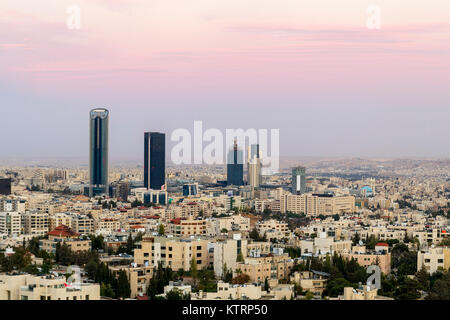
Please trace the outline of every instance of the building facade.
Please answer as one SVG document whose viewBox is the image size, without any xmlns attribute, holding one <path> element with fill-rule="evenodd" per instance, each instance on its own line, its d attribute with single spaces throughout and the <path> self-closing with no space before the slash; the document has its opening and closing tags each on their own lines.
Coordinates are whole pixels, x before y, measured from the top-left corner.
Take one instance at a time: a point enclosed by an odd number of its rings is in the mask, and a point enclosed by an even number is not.
<svg viewBox="0 0 450 320">
<path fill-rule="evenodd" d="M 156 132 L 146 132 L 144 135 L 144 187 L 148 189 L 160 190 L 165 183 L 165 134 Z"/>
<path fill-rule="evenodd" d="M 91 197 L 108 193 L 108 142 L 109 112 L 107 109 L 99 108 L 91 110 L 90 115 L 90 147 L 89 154 L 90 152 L 89 170 L 90 174 L 89 195 Z"/>
</svg>

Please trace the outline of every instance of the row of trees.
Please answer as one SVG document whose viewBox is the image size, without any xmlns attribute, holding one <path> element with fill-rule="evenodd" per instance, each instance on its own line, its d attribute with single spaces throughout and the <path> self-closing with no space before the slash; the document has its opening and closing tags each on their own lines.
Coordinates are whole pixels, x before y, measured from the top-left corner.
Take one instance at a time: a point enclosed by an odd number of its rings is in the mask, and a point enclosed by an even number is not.
<svg viewBox="0 0 450 320">
<path fill-rule="evenodd" d="M 130 298 L 131 293 L 131 289 L 129 280 L 126 271 L 122 269 L 118 271 L 111 271 L 107 264 L 102 262 L 98 264 L 98 261 L 92 260 L 85 265 L 85 270 L 88 274 L 89 278 L 100 284 L 100 295 L 113 298 Z"/>
</svg>

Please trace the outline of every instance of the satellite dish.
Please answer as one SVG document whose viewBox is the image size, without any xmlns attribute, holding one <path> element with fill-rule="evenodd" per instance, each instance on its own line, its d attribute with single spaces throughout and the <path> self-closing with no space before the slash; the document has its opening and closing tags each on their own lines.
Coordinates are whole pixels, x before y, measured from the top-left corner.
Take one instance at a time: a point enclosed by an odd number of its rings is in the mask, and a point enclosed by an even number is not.
<svg viewBox="0 0 450 320">
<path fill-rule="evenodd" d="M 362 246 L 363 246 L 364 242 L 363 244 L 362 240 L 359 240 L 359 245 Z"/>
</svg>

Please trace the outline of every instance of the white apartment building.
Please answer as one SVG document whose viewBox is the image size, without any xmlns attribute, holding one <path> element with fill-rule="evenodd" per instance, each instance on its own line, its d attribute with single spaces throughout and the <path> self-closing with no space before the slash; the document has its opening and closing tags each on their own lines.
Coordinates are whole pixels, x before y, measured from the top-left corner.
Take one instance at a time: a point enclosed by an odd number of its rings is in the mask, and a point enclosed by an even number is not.
<svg viewBox="0 0 450 320">
<path fill-rule="evenodd" d="M 18 212 L 0 212 L 0 234 L 4 234 L 10 236 L 18 236 L 22 234 L 22 218 L 20 213 Z"/>
<path fill-rule="evenodd" d="M 421 270 L 423 266 L 427 272 L 431 274 L 435 272 L 440 269 L 447 270 L 450 268 L 450 247 L 433 247 L 426 250 L 419 250 L 417 258 L 417 271 Z"/>
<path fill-rule="evenodd" d="M 74 285 L 71 287 L 65 287 L 66 280 L 65 276 L 58 277 L 52 276 L 36 276 L 28 274 L 8 275 L 2 274 L 0 277 L 0 300 L 100 300 L 100 284 L 89 284 L 81 283 L 78 287 Z"/>
</svg>

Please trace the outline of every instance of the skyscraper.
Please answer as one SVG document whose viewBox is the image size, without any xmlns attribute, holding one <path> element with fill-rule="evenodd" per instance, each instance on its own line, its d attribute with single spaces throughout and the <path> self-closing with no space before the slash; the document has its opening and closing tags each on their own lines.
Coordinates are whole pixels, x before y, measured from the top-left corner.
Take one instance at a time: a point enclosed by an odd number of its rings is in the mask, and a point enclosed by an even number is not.
<svg viewBox="0 0 450 320">
<path fill-rule="evenodd" d="M 251 187 L 255 188 L 259 187 L 262 181 L 261 170 L 261 164 L 260 157 L 259 144 L 252 144 L 252 145 L 248 147 L 248 183 Z"/>
<path fill-rule="evenodd" d="M 306 192 L 306 168 L 304 167 L 296 167 L 292 168 L 292 193 L 297 194 L 302 194 Z"/>
<path fill-rule="evenodd" d="M 146 132 L 144 135 L 144 186 L 148 189 L 160 190 L 165 183 L 165 134 L 156 132 Z"/>
<path fill-rule="evenodd" d="M 234 185 L 239 186 L 244 184 L 243 179 L 243 152 L 240 150 L 238 150 L 237 141 L 235 138 L 233 149 L 229 151 L 227 158 L 227 185 Z"/>
<path fill-rule="evenodd" d="M 107 194 L 108 190 L 108 144 L 109 110 L 102 108 L 97 108 L 90 111 L 90 156 L 89 169 L 90 173 L 89 188 L 89 196 L 92 197 L 98 195 Z"/>
<path fill-rule="evenodd" d="M 10 195 L 11 193 L 11 178 L 0 178 L 0 195 Z"/>
</svg>

